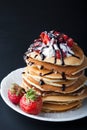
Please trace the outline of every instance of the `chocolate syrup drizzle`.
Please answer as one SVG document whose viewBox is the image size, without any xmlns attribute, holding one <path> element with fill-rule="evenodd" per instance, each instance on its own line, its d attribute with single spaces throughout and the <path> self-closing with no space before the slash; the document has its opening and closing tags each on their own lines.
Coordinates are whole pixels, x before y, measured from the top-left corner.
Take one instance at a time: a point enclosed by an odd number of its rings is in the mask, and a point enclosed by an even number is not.
<svg viewBox="0 0 87 130">
<path fill-rule="evenodd" d="M 78 58 L 79 59 L 81 58 L 73 54 L 68 51 L 68 54 L 73 55 L 71 56 Z"/>
<path fill-rule="evenodd" d="M 50 47 L 48 46 L 44 47 L 41 49 L 40 55 L 42 60 L 43 60 L 47 57 L 43 54 L 42 54 L 44 49 Z"/>
<path fill-rule="evenodd" d="M 28 65 L 32 66 L 34 63 L 34 62 L 29 61 Z"/>
<path fill-rule="evenodd" d="M 53 45 L 52 46 L 52 47 L 55 52 L 54 63 L 55 65 L 56 63 L 56 59 L 57 61 L 56 55 L 56 51 Z"/>
<path fill-rule="evenodd" d="M 45 76 L 53 73 L 53 71 L 45 74 L 40 73 L 39 76 Z"/>
<path fill-rule="evenodd" d="M 25 74 L 25 72 L 22 72 L 22 74 Z"/>
<path fill-rule="evenodd" d="M 45 84 L 43 80 L 41 78 L 39 82 L 40 85 L 44 85 Z"/>
<path fill-rule="evenodd" d="M 29 59 L 29 56 L 26 56 L 26 59 Z"/>
<path fill-rule="evenodd" d="M 61 61 L 62 65 L 65 65 L 64 61 L 63 52 L 61 48 L 60 49 L 60 44 L 57 40 L 57 46 L 59 49 L 61 56 Z M 56 64 L 57 59 L 56 55 L 56 51 L 54 47 L 54 45 L 52 45 L 52 47 L 55 52 L 54 64 Z M 60 37 L 60 36 L 61 35 L 57 36 Z M 56 38 L 57 38 L 57 37 L 56 36 Z"/>
<path fill-rule="evenodd" d="M 42 64 L 40 67 L 41 71 L 44 67 Z"/>
<path fill-rule="evenodd" d="M 62 79 L 65 80 L 66 80 L 66 77 L 65 72 L 62 72 Z M 62 89 L 61 87 L 62 91 L 65 91 L 66 87 L 66 85 L 64 84 L 62 84 Z"/>
<path fill-rule="evenodd" d="M 57 42 L 57 45 L 60 51 L 61 57 L 61 61 L 62 65 L 65 65 L 64 61 L 63 52 L 61 48 L 60 47 L 60 43 Z"/>
<path fill-rule="evenodd" d="M 43 55 L 41 51 L 40 55 L 42 60 L 44 60 L 46 57 L 44 54 Z"/>
<path fill-rule="evenodd" d="M 65 80 L 66 80 L 66 77 L 65 72 L 62 72 L 62 79 Z"/>
<path fill-rule="evenodd" d="M 62 86 L 62 91 L 65 91 L 66 87 L 64 83 Z"/>
<path fill-rule="evenodd" d="M 39 55 L 35 55 L 34 58 L 35 58 Z"/>
</svg>

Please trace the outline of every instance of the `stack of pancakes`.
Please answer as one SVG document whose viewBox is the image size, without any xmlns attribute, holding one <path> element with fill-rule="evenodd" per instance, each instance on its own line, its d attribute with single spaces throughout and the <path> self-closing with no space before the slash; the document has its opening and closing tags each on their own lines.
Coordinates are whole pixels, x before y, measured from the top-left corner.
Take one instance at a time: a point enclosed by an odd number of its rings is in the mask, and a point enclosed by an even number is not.
<svg viewBox="0 0 87 130">
<path fill-rule="evenodd" d="M 27 92 L 31 87 L 35 90 L 37 94 L 42 96 L 43 104 L 42 111 L 47 112 L 54 112 L 65 111 L 71 109 L 80 107 L 83 101 L 87 96 L 87 89 L 86 82 L 87 78 L 84 74 L 84 69 L 86 69 L 87 67 L 87 59 L 82 50 L 73 40 L 66 35 L 62 33 L 53 31 L 50 31 L 48 34 L 45 30 L 45 32 L 41 33 L 40 38 L 35 40 L 33 44 L 28 48 L 28 50 L 25 54 L 24 58 L 27 65 L 24 70 L 22 74 L 22 86 Z"/>
</svg>

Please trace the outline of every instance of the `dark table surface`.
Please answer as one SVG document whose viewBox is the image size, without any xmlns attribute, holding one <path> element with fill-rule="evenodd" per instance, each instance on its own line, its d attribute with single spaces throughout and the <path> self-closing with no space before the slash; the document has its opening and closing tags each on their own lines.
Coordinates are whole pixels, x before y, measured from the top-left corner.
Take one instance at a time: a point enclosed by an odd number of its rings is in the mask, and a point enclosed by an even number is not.
<svg viewBox="0 0 87 130">
<path fill-rule="evenodd" d="M 77 2 L 71 1 L 61 1 L 63 0 L 55 2 L 47 1 L 43 3 L 39 2 L 31 2 L 27 3 L 23 1 L 20 2 L 16 1 L 12 3 L 6 2 L 1 2 L 0 5 L 0 81 L 9 73 L 14 70 L 18 68 L 24 67 L 26 65 L 23 59 L 23 56 L 29 46 L 35 38 L 37 38 L 40 33 L 41 32 L 45 30 L 51 30 L 55 29 L 63 32 L 74 38 L 75 40 L 80 46 L 84 51 L 87 56 L 87 38 L 86 33 L 87 35 L 86 26 L 86 3 L 83 1 L 77 0 Z M 41 121 L 29 118 L 22 115 L 16 112 L 6 105 L 0 96 L 0 129 L 6 130 L 6 128 L 9 130 L 29 130 L 27 129 L 34 130 L 40 129 L 43 130 L 53 130 L 60 129 L 58 130 L 69 129 L 80 129 L 84 130 L 87 129 L 87 117 L 78 120 L 66 122 L 51 122 Z"/>
</svg>

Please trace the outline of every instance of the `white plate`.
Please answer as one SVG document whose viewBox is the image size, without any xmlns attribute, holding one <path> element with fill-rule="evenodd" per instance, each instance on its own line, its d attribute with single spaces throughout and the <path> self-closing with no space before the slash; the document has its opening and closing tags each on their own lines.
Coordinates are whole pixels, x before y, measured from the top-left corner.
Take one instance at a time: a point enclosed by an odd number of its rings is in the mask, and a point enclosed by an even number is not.
<svg viewBox="0 0 87 130">
<path fill-rule="evenodd" d="M 13 109 L 14 110 L 21 114 L 31 118 L 40 120 L 54 122 L 69 121 L 79 119 L 87 116 L 87 101 L 86 99 L 83 103 L 83 106 L 82 107 L 78 109 L 65 112 L 57 113 L 41 113 L 38 115 L 31 115 L 24 112 L 18 107 L 20 106 L 17 106 L 11 103 L 9 100 L 7 95 L 8 89 L 10 85 L 10 84 L 15 83 L 19 84 L 20 85 L 22 80 L 21 73 L 23 72 L 23 68 L 19 68 L 21 69 L 18 69 L 14 71 L 13 71 L 4 78 L 1 83 L 1 96 L 7 105 Z"/>
</svg>

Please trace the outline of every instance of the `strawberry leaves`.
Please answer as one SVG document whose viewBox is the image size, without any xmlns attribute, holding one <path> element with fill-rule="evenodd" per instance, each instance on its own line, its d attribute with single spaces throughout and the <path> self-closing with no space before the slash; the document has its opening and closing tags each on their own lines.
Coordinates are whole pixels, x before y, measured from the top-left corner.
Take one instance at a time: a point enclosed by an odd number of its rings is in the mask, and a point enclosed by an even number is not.
<svg viewBox="0 0 87 130">
<path fill-rule="evenodd" d="M 26 99 L 35 100 L 37 96 L 36 97 L 36 93 L 33 89 L 29 89 L 31 90 L 27 91 L 26 95 Z"/>
</svg>

